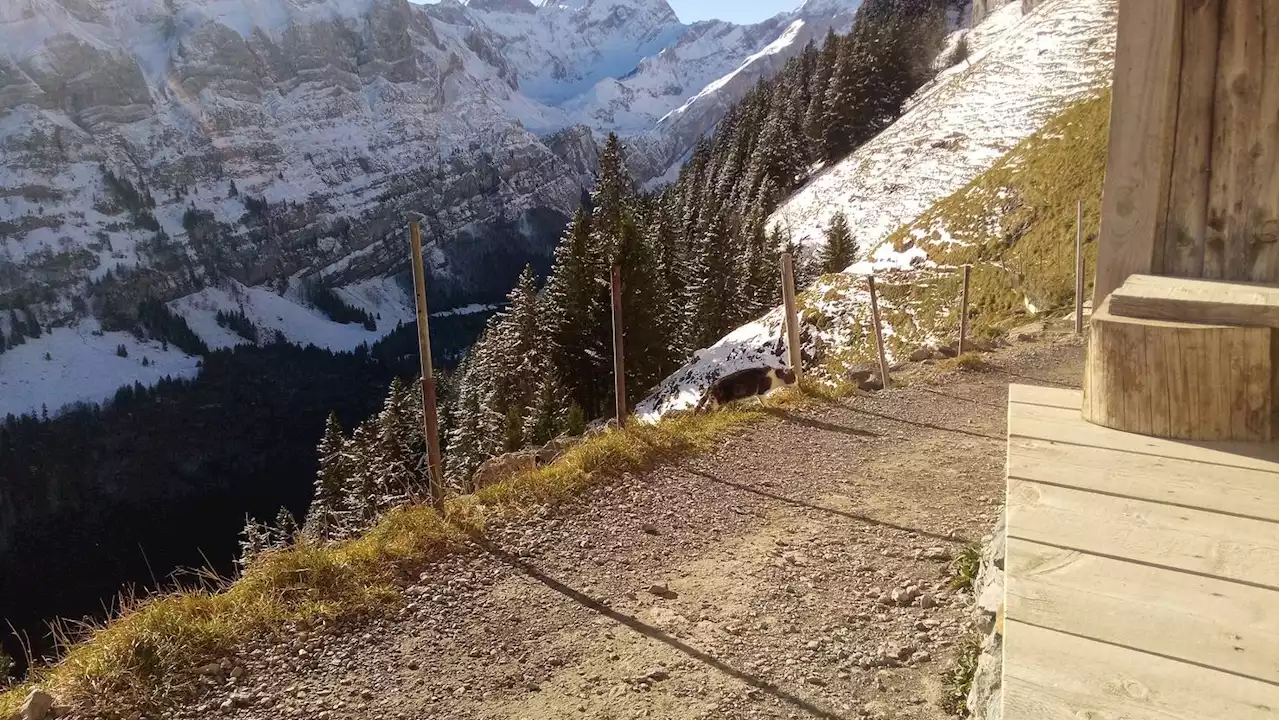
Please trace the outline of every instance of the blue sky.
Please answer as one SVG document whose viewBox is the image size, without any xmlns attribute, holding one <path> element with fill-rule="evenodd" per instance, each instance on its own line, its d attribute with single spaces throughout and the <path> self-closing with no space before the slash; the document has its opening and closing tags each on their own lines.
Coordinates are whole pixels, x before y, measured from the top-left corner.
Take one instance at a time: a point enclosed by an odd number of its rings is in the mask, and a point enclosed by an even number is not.
<svg viewBox="0 0 1280 720">
<path fill-rule="evenodd" d="M 682 22 L 689 23 L 709 19 L 719 19 L 739 23 L 749 23 L 761 21 L 778 13 L 794 9 L 801 4 L 801 0 L 667 0 Z"/>
</svg>

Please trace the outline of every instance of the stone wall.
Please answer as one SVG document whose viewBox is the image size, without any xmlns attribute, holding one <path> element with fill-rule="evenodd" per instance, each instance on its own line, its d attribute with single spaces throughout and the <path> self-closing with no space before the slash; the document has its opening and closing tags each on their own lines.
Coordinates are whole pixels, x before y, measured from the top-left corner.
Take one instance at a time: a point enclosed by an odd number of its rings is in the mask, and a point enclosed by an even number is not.
<svg viewBox="0 0 1280 720">
<path fill-rule="evenodd" d="M 977 720 L 999 720 L 1001 716 L 1001 690 L 1005 580 L 1006 514 L 1002 510 L 992 535 L 986 537 L 979 571 L 974 587 L 976 600 L 972 615 L 976 627 L 982 637 L 977 666 L 966 704 L 973 718 Z"/>
</svg>

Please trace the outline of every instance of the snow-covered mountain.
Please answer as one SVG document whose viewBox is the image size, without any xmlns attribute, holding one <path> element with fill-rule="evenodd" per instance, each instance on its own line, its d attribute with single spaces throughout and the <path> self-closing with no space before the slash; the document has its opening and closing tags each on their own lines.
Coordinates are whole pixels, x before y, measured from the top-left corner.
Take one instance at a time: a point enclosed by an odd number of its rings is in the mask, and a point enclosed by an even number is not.
<svg viewBox="0 0 1280 720">
<path fill-rule="evenodd" d="M 907 298 L 911 288 L 927 288 L 955 270 L 939 266 L 921 242 L 900 248 L 882 241 L 988 169 L 1067 105 L 1098 93 L 1110 80 L 1115 44 L 1116 0 L 1029 0 L 1006 2 L 991 0 L 980 5 L 980 24 L 955 32 L 940 57 L 952 59 L 955 45 L 962 37 L 970 50 L 967 58 L 941 71 L 932 83 L 920 89 L 897 121 L 838 163 L 824 169 L 780 205 L 769 220 L 810 251 L 820 245 L 833 214 L 843 212 L 858 243 L 856 262 L 842 273 L 827 275 L 800 294 L 802 337 L 807 352 L 823 348 L 826 355 L 870 359 L 875 351 L 869 340 L 869 297 L 861 277 L 875 270 L 881 289 L 880 306 L 890 361 L 903 360 L 913 347 L 941 343 Z M 648 420 L 693 405 L 713 379 L 747 366 L 783 367 L 783 310 L 777 307 L 760 318 L 733 330 L 663 381 L 637 408 L 637 413 Z M 885 291 L 900 288 L 901 303 Z M 998 219 L 1003 208 L 990 207 L 990 214 Z M 944 236 L 935 244 L 958 242 Z"/>
<path fill-rule="evenodd" d="M 10 339 L 28 314 L 45 327 L 65 327 L 108 348 L 141 297 L 158 296 L 202 328 L 213 305 L 187 296 L 228 295 L 267 331 L 332 346 L 336 337 L 365 341 L 365 332 L 301 331 L 292 315 L 257 301 L 267 291 L 328 322 L 300 298 L 304 279 L 345 288 L 370 283 L 389 289 L 364 307 L 383 318 L 373 336 L 388 331 L 408 301 L 391 281 L 407 268 L 404 212 L 422 211 L 432 267 L 431 297 L 436 306 L 459 304 L 504 292 L 524 262 L 548 263 L 551 245 L 590 179 L 600 134 L 615 130 L 628 139 L 638 180 L 661 177 L 753 82 L 829 28 L 846 29 L 860 0 L 812 0 L 795 11 L 746 27 L 718 21 L 682 24 L 664 0 L 578 0 L 534 5 L 526 0 L 478 0 L 421 5 L 402 0 L 5 0 L 0 3 L 0 332 Z M 78 374 L 79 354 L 28 347 L 22 355 L 51 356 L 41 371 L 52 378 Z M 0 395 L 16 395 L 14 357 L 0 354 Z M 86 393 L 95 399 L 114 387 Z"/>
</svg>

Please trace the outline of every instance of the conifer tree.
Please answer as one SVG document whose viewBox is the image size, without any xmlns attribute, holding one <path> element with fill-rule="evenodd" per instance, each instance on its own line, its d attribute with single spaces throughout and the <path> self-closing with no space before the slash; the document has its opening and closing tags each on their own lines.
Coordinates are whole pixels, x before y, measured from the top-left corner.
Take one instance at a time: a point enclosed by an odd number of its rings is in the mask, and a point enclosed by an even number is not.
<svg viewBox="0 0 1280 720">
<path fill-rule="evenodd" d="M 548 370 L 542 376 L 531 405 L 527 409 L 522 431 L 525 442 L 534 445 L 542 445 L 560 434 L 567 426 L 568 401 L 567 394 L 553 372 Z"/>
<path fill-rule="evenodd" d="M 826 231 L 826 240 L 820 255 L 821 271 L 825 273 L 832 273 L 841 272 L 852 264 L 855 250 L 854 242 L 843 211 L 836 211 Z"/>
<path fill-rule="evenodd" d="M 291 512 L 283 506 L 278 511 L 274 524 L 270 529 L 270 547 L 275 548 L 286 548 L 294 543 L 299 531 L 296 520 Z"/>
<path fill-rule="evenodd" d="M 317 450 L 319 458 L 319 468 L 316 475 L 313 497 L 304 526 L 305 535 L 315 540 L 326 541 L 341 536 L 346 505 L 343 493 L 349 471 L 344 452 L 346 440 L 336 414 L 331 412 L 327 420 L 324 434 Z"/>
<path fill-rule="evenodd" d="M 240 553 L 237 563 L 242 571 L 248 567 L 258 555 L 269 548 L 271 539 L 269 528 L 262 523 L 246 515 L 246 521 L 240 535 Z"/>
</svg>

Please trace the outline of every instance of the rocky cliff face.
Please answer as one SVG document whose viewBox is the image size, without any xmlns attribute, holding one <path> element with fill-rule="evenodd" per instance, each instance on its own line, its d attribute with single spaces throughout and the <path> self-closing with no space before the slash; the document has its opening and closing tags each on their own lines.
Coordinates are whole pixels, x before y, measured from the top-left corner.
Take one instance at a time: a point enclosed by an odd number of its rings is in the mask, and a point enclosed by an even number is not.
<svg viewBox="0 0 1280 720">
<path fill-rule="evenodd" d="M 502 292 L 524 261 L 547 262 L 552 242 L 591 178 L 599 135 L 615 130 L 633 139 L 638 179 L 661 176 L 754 80 L 829 26 L 847 25 L 858 0 L 813 0 L 801 10 L 749 27 L 714 21 L 684 26 L 663 0 L 600 0 L 536 7 L 525 0 L 480 0 L 417 6 L 404 0 L 13 0 L 0 7 L 0 310 L 28 309 L 46 325 L 129 310 L 138 296 L 177 298 L 226 281 L 282 289 L 307 277 L 340 286 L 401 273 L 406 267 L 403 213 L 420 210 L 430 251 L 433 301 L 453 304 Z M 13 332 L 1 311 L 0 332 Z"/>
</svg>

